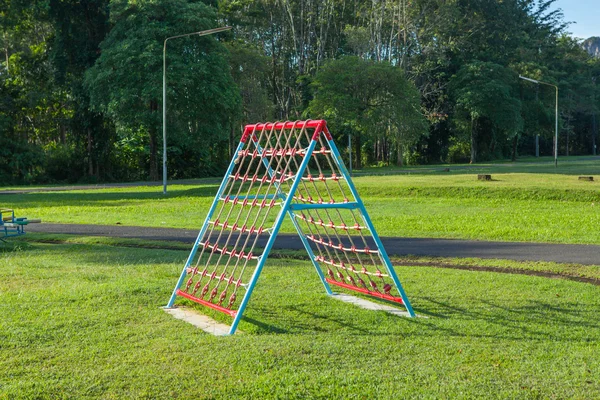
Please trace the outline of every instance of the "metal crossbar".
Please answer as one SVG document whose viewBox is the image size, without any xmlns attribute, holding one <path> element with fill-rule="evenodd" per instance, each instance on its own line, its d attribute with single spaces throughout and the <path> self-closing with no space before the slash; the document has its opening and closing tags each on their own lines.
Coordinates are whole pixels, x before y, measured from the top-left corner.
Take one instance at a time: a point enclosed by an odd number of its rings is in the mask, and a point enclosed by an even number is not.
<svg viewBox="0 0 600 400">
<path fill-rule="evenodd" d="M 415 314 L 337 149 L 324 120 L 292 121 L 247 125 L 167 306 L 172 307 L 178 295 L 234 317 L 229 334 L 234 333 L 247 305 L 285 216 L 289 216 L 328 294 L 332 294 L 331 285 L 363 294 L 403 304 L 411 317 Z M 262 249 L 257 246 L 262 238 L 267 240 Z"/>
</svg>

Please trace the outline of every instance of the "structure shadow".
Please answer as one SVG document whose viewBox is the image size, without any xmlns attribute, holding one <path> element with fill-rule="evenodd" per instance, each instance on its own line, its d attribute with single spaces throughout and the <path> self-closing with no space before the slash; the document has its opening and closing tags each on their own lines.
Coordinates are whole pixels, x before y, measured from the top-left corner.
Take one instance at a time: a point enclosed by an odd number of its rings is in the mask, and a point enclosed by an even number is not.
<svg viewBox="0 0 600 400">
<path fill-rule="evenodd" d="M 273 325 L 267 323 L 262 320 L 255 319 L 244 315 L 241 320 L 258 327 L 260 331 L 257 333 L 267 333 L 282 334 L 286 334 L 290 333 L 289 330 L 284 329 L 280 326 Z"/>
<path fill-rule="evenodd" d="M 187 250 L 143 249 L 144 256 L 140 257 L 140 254 L 127 247 L 101 246 L 90 244 L 74 244 L 32 243 L 21 242 L 17 243 L 9 243 L 11 250 L 16 252 L 23 250 L 30 252 L 38 251 L 43 254 L 45 258 L 59 261 L 65 257 L 65 246 L 76 246 L 82 250 L 76 252 L 76 258 L 80 265 L 88 266 L 92 272 L 104 269 L 105 267 L 112 268 L 117 264 L 121 268 L 126 268 L 132 266 L 155 264 L 168 264 L 175 263 L 182 266 L 186 256 Z M 85 251 L 87 247 L 91 249 L 93 245 L 93 251 Z M 0 244 L 0 253 L 2 247 Z M 45 267 L 41 265 L 40 268 Z"/>
<path fill-rule="evenodd" d="M 336 332 L 342 329 L 350 332 L 354 334 L 369 334 L 370 332 L 366 326 L 362 327 L 357 324 L 353 323 L 348 319 L 338 317 L 330 310 L 324 310 L 324 312 L 315 312 L 296 305 L 284 305 L 278 308 L 282 312 L 276 312 L 272 310 L 266 310 L 263 306 L 254 310 L 253 314 L 261 316 L 262 322 L 258 323 L 255 317 L 247 319 L 251 321 L 261 328 L 268 327 L 273 328 L 268 330 L 269 333 L 280 333 L 287 334 L 303 332 L 315 332 L 319 333 Z M 302 322 L 307 319 L 316 323 L 310 323 Z M 290 313 L 296 316 L 297 317 L 290 317 Z"/>
<path fill-rule="evenodd" d="M 442 315 L 446 321 L 453 325 L 457 324 L 469 329 L 461 329 L 449 328 L 443 323 L 438 323 L 437 318 L 416 320 L 415 322 L 431 330 L 458 337 L 474 337 L 519 340 L 546 340 L 550 337 L 559 342 L 579 342 L 583 340 L 580 333 L 569 334 L 574 329 L 586 329 L 592 337 L 600 338 L 600 324 L 596 318 L 598 306 L 572 303 L 568 306 L 563 305 L 559 306 L 550 303 L 537 300 L 532 300 L 517 307 L 507 307 L 501 303 L 488 300 L 479 301 L 471 307 L 458 306 L 430 298 L 422 298 L 435 306 L 437 315 Z M 490 326 L 494 327 L 491 334 L 486 332 Z M 483 328 L 480 323 L 488 325 Z M 477 324 L 471 323 L 479 320 Z"/>
</svg>

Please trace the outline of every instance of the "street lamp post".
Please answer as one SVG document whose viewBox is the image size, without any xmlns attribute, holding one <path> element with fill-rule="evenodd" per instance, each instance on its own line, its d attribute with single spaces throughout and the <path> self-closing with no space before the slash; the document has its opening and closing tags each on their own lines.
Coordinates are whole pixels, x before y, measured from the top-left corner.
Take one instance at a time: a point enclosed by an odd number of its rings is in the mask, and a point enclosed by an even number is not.
<svg viewBox="0 0 600 400">
<path fill-rule="evenodd" d="M 163 194 L 167 194 L 167 152 L 166 129 L 166 57 L 167 41 L 171 39 L 193 36 L 204 36 L 232 29 L 230 26 L 226 26 L 213 29 L 196 32 L 169 37 L 164 40 L 163 53 Z"/>
<path fill-rule="evenodd" d="M 555 140 L 554 149 L 555 167 L 557 167 L 558 153 L 558 86 L 545 82 L 526 77 L 519 75 L 519 78 L 533 83 L 546 85 L 554 87 L 556 91 L 555 112 Z"/>
</svg>

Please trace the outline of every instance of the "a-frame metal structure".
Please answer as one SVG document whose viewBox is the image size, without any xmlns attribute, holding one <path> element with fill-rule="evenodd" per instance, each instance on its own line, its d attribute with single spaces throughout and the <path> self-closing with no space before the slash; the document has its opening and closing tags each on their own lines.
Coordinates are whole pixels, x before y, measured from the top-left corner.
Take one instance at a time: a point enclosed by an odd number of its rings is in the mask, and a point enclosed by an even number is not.
<svg viewBox="0 0 600 400">
<path fill-rule="evenodd" d="M 247 125 L 170 299 L 167 307 L 172 308 L 178 295 L 234 317 L 228 334 L 235 333 L 286 215 L 290 218 L 328 294 L 332 294 L 331 285 L 379 298 L 403 304 L 412 318 L 415 314 L 371 220 L 346 168 L 324 120 L 307 120 Z"/>
</svg>

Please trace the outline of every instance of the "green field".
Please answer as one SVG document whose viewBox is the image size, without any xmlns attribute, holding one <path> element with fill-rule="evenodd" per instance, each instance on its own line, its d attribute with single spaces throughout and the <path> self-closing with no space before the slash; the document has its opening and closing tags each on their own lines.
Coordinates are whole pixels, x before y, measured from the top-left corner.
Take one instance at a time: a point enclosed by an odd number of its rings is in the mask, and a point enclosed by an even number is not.
<svg viewBox="0 0 600 400">
<path fill-rule="evenodd" d="M 348 398 L 352 399 L 443 398 L 600 398 L 600 325 L 597 315 L 600 304 L 600 267 L 539 262 L 413 257 L 392 260 L 419 318 L 412 319 L 364 310 L 328 297 L 303 252 L 276 251 L 265 268 L 239 328 L 244 333 L 230 337 L 214 337 L 165 313 L 160 307 L 165 305 L 190 249 L 187 244 L 129 239 L 40 234 L 29 234 L 0 246 L 0 399 L 25 398 L 257 398 Z M 594 182 L 579 182 L 576 175 L 595 175 L 597 161 L 573 159 L 555 170 L 552 163 L 463 167 L 445 173 L 427 167 L 364 171 L 354 179 L 381 235 L 462 238 L 600 244 L 600 198 L 597 171 Z M 144 186 L 2 195 L 2 206 L 15 208 L 18 214 L 58 223 L 115 224 L 199 229 L 217 188 L 218 179 L 170 185 L 168 196 L 162 196 L 161 187 Z M 186 303 L 221 322 L 231 323 L 228 316 Z M 476 173 L 493 173 L 492 182 L 477 182 Z M 293 230 L 288 222 L 282 229 Z"/>
<path fill-rule="evenodd" d="M 102 244 L 49 244 L 15 241 L 3 247 L 0 263 L 0 398 L 257 398 L 587 398 L 600 397 L 600 325 L 596 314 L 600 306 L 599 287 L 588 284 L 528 276 L 407 266 L 396 268 L 420 318 L 410 319 L 365 310 L 327 297 L 310 262 L 271 260 L 267 265 L 240 328 L 245 333 L 231 337 L 214 337 L 168 315 L 159 308 L 166 303 L 187 251 L 127 248 Z"/>
<path fill-rule="evenodd" d="M 526 162 L 517 164 L 497 165 L 457 166 L 449 172 L 427 171 L 422 168 L 405 169 L 402 174 L 357 176 L 355 182 L 381 236 L 425 237 L 512 241 L 600 244 L 600 160 L 575 159 L 562 162 L 557 170 L 548 162 L 536 164 Z M 160 187 L 144 186 L 83 191 L 48 192 L 7 195 L 2 196 L 2 206 L 16 208 L 21 215 L 40 218 L 49 223 L 63 223 L 147 226 L 200 229 L 218 185 L 218 180 L 211 179 L 188 185 L 170 184 L 168 195 L 164 196 Z M 477 181 L 476 173 L 493 173 L 491 182 Z M 578 181 L 578 175 L 595 176 L 595 182 Z M 288 223 L 283 226 L 284 231 L 291 232 L 294 228 Z M 386 169 L 378 169 L 368 173 L 383 173 Z"/>
</svg>

